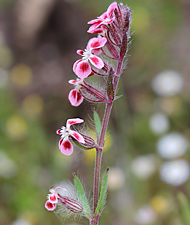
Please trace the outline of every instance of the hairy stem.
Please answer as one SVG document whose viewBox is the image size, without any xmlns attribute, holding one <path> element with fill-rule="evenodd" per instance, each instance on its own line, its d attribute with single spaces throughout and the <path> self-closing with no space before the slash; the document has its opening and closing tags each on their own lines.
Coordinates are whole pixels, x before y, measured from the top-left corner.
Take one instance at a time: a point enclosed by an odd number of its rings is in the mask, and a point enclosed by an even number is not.
<svg viewBox="0 0 190 225">
<path fill-rule="evenodd" d="M 94 185 L 94 199 L 93 212 L 94 214 L 98 203 L 99 193 L 99 189 L 100 173 L 101 165 L 102 151 L 103 149 L 105 136 L 109 120 L 112 106 L 114 104 L 110 103 L 106 103 L 106 107 L 102 127 L 100 138 L 98 144 L 98 148 L 96 150 L 96 157 L 95 168 Z"/>
<path fill-rule="evenodd" d="M 105 135 L 107 130 L 108 124 L 110 118 L 111 110 L 113 105 L 113 101 L 111 102 L 107 102 L 106 105 L 103 122 L 102 124 L 102 128 L 100 136 L 98 143 L 98 147 L 96 150 L 96 160 L 95 164 L 94 181 L 94 191 L 93 208 L 93 213 L 95 213 L 99 198 L 99 190 L 100 176 L 101 162 L 103 149 L 104 145 Z M 121 60 L 121 58 L 117 60 L 116 77 L 114 84 L 114 93 L 117 88 L 117 87 L 122 70 L 123 58 Z M 91 221 L 91 225 L 98 225 L 98 218 L 95 220 Z"/>
</svg>

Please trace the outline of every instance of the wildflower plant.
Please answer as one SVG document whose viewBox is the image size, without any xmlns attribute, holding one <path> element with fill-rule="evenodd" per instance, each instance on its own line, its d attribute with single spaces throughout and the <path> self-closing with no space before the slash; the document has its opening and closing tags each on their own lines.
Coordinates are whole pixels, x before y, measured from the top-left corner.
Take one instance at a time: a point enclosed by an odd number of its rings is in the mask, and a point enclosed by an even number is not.
<svg viewBox="0 0 190 225">
<path fill-rule="evenodd" d="M 91 207 L 88 201 L 82 184 L 78 177 L 74 174 L 74 183 L 77 196 L 75 199 L 66 195 L 65 196 L 60 193 L 60 190 L 69 191 L 62 187 L 51 188 L 46 201 L 45 206 L 47 210 L 52 211 L 56 210 L 57 204 L 60 207 L 64 207 L 73 213 L 82 215 L 86 217 L 91 225 L 97 225 L 104 206 L 107 192 L 108 168 L 106 171 L 103 178 L 100 189 L 100 174 L 102 154 L 104 146 L 106 132 L 113 104 L 116 99 L 116 93 L 119 80 L 126 63 L 126 56 L 128 49 L 128 45 L 130 37 L 131 9 L 127 6 L 113 2 L 103 14 L 95 19 L 88 22 L 91 25 L 88 32 L 97 36 L 90 39 L 85 50 L 77 50 L 77 52 L 82 58 L 77 60 L 73 66 L 73 70 L 77 77 L 77 80 L 70 80 L 69 83 L 74 85 L 74 89 L 71 90 L 68 97 L 71 104 L 76 107 L 80 105 L 85 100 L 95 103 L 105 103 L 105 110 L 103 119 L 101 120 L 97 112 L 94 111 L 94 122 L 96 129 L 96 136 L 95 140 L 91 137 L 83 134 L 74 130 L 73 126 L 84 122 L 84 120 L 79 118 L 68 119 L 66 123 L 66 127 L 62 126 L 61 129 L 57 130 L 57 134 L 60 135 L 59 148 L 62 154 L 68 156 L 73 153 L 73 143 L 75 144 L 84 150 L 96 149 L 96 157 L 94 175 L 93 198 L 93 206 Z M 92 76 L 97 76 L 104 81 L 104 88 L 97 88 L 87 82 Z"/>
</svg>

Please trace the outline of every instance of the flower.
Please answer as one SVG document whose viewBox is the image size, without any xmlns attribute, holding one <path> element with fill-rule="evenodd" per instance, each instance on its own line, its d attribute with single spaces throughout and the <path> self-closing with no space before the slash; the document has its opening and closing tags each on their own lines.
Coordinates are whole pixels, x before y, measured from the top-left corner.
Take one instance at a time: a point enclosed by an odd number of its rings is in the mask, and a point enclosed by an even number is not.
<svg viewBox="0 0 190 225">
<path fill-rule="evenodd" d="M 51 188 L 47 198 L 49 198 L 48 199 L 45 204 L 45 208 L 49 211 L 54 211 L 56 208 L 58 201 L 60 202 L 68 209 L 72 212 L 77 213 L 81 213 L 83 210 L 83 206 L 77 201 L 73 199 L 66 196 L 63 196 L 57 192 L 57 189 L 61 189 L 68 192 L 68 190 L 64 188 L 60 187 L 56 187 L 55 189 Z"/>
<path fill-rule="evenodd" d="M 68 97 L 71 104 L 71 105 L 75 106 L 79 106 L 83 101 L 83 97 L 79 91 L 80 88 L 82 83 L 83 83 L 83 79 L 79 79 L 75 80 L 69 80 L 69 83 L 74 85 L 76 87 L 69 92 L 69 97 Z"/>
<path fill-rule="evenodd" d="M 107 41 L 108 40 L 104 37 L 99 37 L 97 38 L 91 38 L 88 43 L 86 48 L 85 51 L 81 50 L 77 50 L 77 54 L 78 54 L 82 56 L 82 59 L 76 61 L 73 66 L 73 70 L 77 76 L 83 79 L 84 78 L 88 77 L 91 73 L 92 72 L 91 67 L 88 61 L 90 61 L 91 64 L 97 68 L 100 69 L 104 67 L 104 62 L 97 56 L 95 55 L 99 55 L 101 53 L 101 49 L 105 44 Z"/>
<path fill-rule="evenodd" d="M 181 185 L 185 183 L 189 178 L 190 174 L 190 169 L 189 165 L 185 160 L 179 159 L 180 160 L 175 160 L 167 162 L 164 163 L 161 168 L 160 173 L 161 179 L 167 183 L 172 185 L 175 186 Z"/>
<path fill-rule="evenodd" d="M 166 159 L 170 159 L 177 158 L 181 156 L 186 152 L 188 147 L 188 143 L 185 137 L 181 134 L 176 132 L 172 132 L 172 133 L 166 135 L 160 138 L 157 144 L 157 150 L 160 155 L 164 158 Z"/>
<path fill-rule="evenodd" d="M 117 8 L 117 3 L 116 2 L 112 3 L 108 8 L 107 11 L 102 14 L 101 16 L 97 17 L 97 19 L 92 20 L 87 23 L 89 24 L 93 24 L 89 29 L 87 32 L 92 33 L 98 33 L 103 31 L 107 25 L 112 23 L 115 19 L 116 18 L 112 16 L 113 11 Z M 102 28 L 99 28 L 100 27 Z"/>
<path fill-rule="evenodd" d="M 71 137 L 78 141 L 80 143 L 85 143 L 83 136 L 79 133 L 75 131 L 70 129 L 70 126 L 74 124 L 78 124 L 83 122 L 85 121 L 79 118 L 74 118 L 76 119 L 68 119 L 66 123 L 66 127 L 62 126 L 61 129 L 57 130 L 57 132 L 55 132 L 61 136 L 59 143 L 59 148 L 62 154 L 69 156 L 70 155 L 73 153 L 73 148 L 72 144 L 69 140 L 69 137 Z"/>
</svg>

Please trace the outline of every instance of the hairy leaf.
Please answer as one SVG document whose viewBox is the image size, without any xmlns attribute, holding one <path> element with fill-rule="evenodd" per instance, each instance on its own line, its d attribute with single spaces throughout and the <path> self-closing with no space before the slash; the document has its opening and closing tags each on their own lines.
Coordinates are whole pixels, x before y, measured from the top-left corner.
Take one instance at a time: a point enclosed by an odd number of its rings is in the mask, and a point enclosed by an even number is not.
<svg viewBox="0 0 190 225">
<path fill-rule="evenodd" d="M 94 218 L 99 212 L 100 214 L 103 209 L 105 202 L 107 192 L 107 188 L 108 174 L 109 168 L 108 168 L 105 173 L 102 183 L 100 195 L 97 207 L 95 213 Z"/>
<path fill-rule="evenodd" d="M 74 176 L 74 181 L 75 187 L 77 194 L 79 203 L 83 206 L 84 210 L 83 212 L 88 219 L 90 219 L 91 215 L 91 210 L 87 199 L 86 196 L 83 186 L 80 181 L 78 177 L 75 174 Z"/>
</svg>

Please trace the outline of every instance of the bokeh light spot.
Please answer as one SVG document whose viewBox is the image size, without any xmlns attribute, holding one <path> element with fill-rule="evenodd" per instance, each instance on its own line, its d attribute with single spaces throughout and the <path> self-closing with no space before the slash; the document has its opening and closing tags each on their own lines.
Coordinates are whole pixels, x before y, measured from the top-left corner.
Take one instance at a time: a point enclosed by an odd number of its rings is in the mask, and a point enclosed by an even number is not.
<svg viewBox="0 0 190 225">
<path fill-rule="evenodd" d="M 28 66 L 24 64 L 19 64 L 14 67 L 13 68 L 11 72 L 11 79 L 14 84 L 19 87 L 23 87 L 27 86 L 31 83 L 32 77 L 32 72 L 29 66 Z"/>
<path fill-rule="evenodd" d="M 19 140 L 23 138 L 25 136 L 27 128 L 27 125 L 25 121 L 22 117 L 15 115 L 11 116 L 6 122 L 6 131 L 9 137 L 15 140 Z"/>
<path fill-rule="evenodd" d="M 25 113 L 29 116 L 37 116 L 42 112 L 43 108 L 44 105 L 43 100 L 40 96 L 35 94 L 32 94 L 28 96 L 23 100 L 22 104 L 22 108 Z"/>
</svg>

